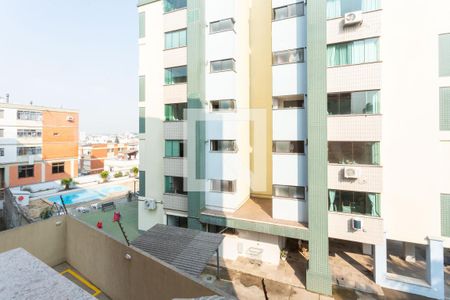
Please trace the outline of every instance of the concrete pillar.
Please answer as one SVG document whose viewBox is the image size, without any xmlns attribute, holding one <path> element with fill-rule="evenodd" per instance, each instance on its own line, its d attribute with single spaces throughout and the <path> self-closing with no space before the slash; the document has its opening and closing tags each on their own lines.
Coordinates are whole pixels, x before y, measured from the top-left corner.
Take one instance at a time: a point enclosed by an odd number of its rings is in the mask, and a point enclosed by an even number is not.
<svg viewBox="0 0 450 300">
<path fill-rule="evenodd" d="M 383 241 L 381 244 L 375 245 L 374 246 L 374 279 L 377 284 L 382 285 L 385 279 L 387 271 L 387 248 L 386 239 L 385 235 Z"/>
<path fill-rule="evenodd" d="M 408 262 L 412 263 L 416 262 L 415 249 L 415 243 L 403 242 L 403 257 L 406 262 Z"/>
<path fill-rule="evenodd" d="M 46 165 L 45 162 L 42 162 L 41 165 L 41 182 L 45 182 L 46 180 L 46 175 L 45 177 L 46 172 L 46 168 L 45 170 Z"/>
<path fill-rule="evenodd" d="M 70 162 L 70 168 L 71 168 L 70 172 L 70 176 L 73 178 L 75 173 L 74 172 L 74 165 L 75 167 L 74 161 L 76 160 L 72 159 Z"/>
<path fill-rule="evenodd" d="M 372 244 L 367 244 L 363 243 L 362 246 L 362 250 L 363 254 L 372 256 L 373 255 L 373 251 Z"/>
<path fill-rule="evenodd" d="M 444 266 L 443 244 L 443 240 L 439 238 L 428 237 L 428 242 L 429 242 L 426 253 L 427 271 L 427 280 L 430 285 L 435 292 L 438 299 L 444 299 L 445 295 Z"/>
</svg>

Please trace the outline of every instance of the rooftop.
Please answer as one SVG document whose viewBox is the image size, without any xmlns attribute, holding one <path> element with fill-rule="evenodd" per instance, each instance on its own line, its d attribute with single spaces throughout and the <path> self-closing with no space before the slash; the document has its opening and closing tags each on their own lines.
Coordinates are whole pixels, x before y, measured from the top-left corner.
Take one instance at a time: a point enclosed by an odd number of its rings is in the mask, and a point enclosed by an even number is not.
<svg viewBox="0 0 450 300">
<path fill-rule="evenodd" d="M 8 103 L 2 102 L 4 103 L 0 103 L 0 107 L 2 108 L 19 109 L 33 110 L 40 111 L 54 111 L 65 112 L 78 113 L 79 111 L 75 109 L 63 108 L 59 108 L 42 106 L 29 104 Z"/>
</svg>

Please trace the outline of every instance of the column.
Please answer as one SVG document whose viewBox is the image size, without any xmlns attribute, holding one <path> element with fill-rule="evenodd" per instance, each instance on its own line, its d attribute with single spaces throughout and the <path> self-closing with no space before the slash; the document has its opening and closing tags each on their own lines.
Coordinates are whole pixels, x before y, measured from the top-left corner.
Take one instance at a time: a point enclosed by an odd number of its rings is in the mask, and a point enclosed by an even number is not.
<svg viewBox="0 0 450 300">
<path fill-rule="evenodd" d="M 439 299 L 445 299 L 445 292 L 444 269 L 443 240 L 439 238 L 432 237 L 428 237 L 428 242 L 429 242 L 426 253 L 427 273 L 427 280 L 428 282 L 436 293 L 435 296 Z"/>
<path fill-rule="evenodd" d="M 387 251 L 386 238 L 384 234 L 383 242 L 380 244 L 374 245 L 374 279 L 377 284 L 382 285 L 385 280 L 386 275 L 387 271 Z"/>
</svg>

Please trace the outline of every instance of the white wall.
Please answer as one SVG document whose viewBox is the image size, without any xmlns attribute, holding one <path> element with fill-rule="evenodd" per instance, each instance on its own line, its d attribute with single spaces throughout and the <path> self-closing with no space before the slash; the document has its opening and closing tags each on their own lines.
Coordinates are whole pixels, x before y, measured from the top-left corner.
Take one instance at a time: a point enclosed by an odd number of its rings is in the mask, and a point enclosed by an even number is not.
<svg viewBox="0 0 450 300">
<path fill-rule="evenodd" d="M 280 198 L 272 197 L 272 217 L 275 219 L 286 220 L 298 222 L 308 222 L 308 205 L 306 200 L 293 199 L 285 198 Z"/>
</svg>

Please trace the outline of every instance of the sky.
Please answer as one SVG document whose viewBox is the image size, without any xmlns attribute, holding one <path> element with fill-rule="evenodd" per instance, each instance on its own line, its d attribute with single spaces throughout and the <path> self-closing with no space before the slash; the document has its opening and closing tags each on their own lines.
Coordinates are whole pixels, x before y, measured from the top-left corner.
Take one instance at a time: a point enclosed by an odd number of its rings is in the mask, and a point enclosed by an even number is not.
<svg viewBox="0 0 450 300">
<path fill-rule="evenodd" d="M 4 97 L 6 93 L 10 93 L 10 103 L 32 103 L 39 105 L 77 109 L 80 113 L 80 130 L 89 133 L 118 133 L 126 131 L 136 132 L 138 124 L 138 22 L 136 0 L 0 0 L 0 97 Z"/>
</svg>

